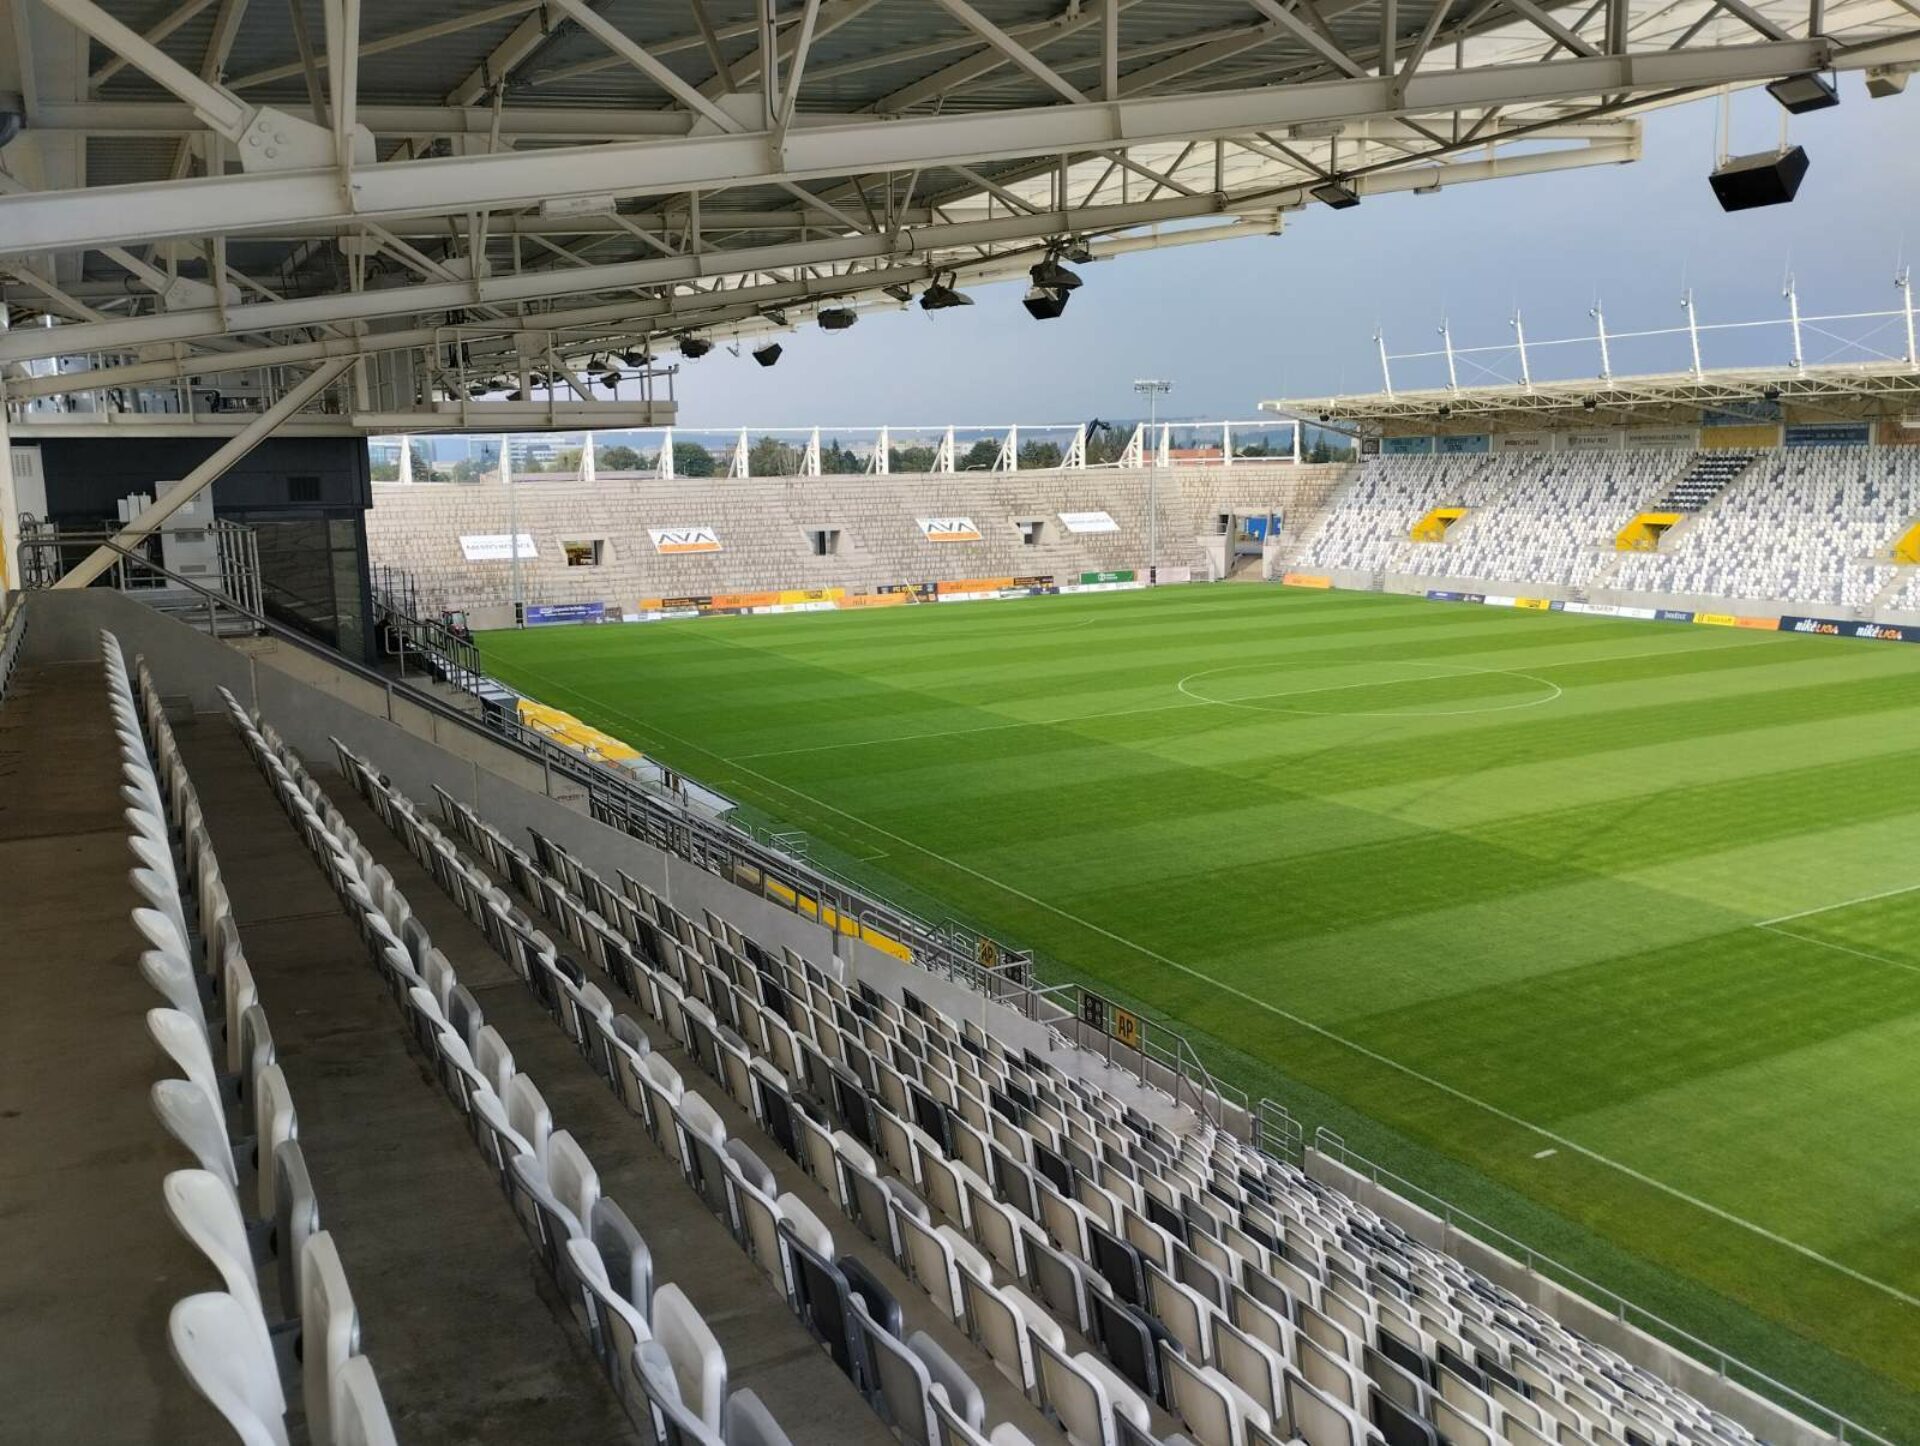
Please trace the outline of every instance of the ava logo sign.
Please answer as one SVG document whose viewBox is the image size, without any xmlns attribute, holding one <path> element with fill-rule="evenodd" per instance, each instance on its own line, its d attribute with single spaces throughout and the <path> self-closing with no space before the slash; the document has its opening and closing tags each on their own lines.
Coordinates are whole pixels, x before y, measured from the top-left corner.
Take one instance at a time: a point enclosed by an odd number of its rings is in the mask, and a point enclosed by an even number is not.
<svg viewBox="0 0 1920 1446">
<path fill-rule="evenodd" d="M 973 542 L 982 540 L 982 536 L 971 517 L 923 517 L 916 520 L 927 541 L 944 543 Z"/>
<path fill-rule="evenodd" d="M 651 539 L 657 553 L 663 555 L 675 555 L 716 553 L 722 550 L 716 531 L 711 526 L 687 526 L 683 527 L 649 529 Z"/>
</svg>

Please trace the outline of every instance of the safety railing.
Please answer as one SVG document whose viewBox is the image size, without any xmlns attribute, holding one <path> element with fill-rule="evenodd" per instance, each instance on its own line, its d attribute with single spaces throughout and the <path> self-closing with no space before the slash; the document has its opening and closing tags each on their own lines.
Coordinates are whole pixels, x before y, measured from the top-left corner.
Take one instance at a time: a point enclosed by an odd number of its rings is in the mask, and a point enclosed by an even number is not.
<svg viewBox="0 0 1920 1446">
<path fill-rule="evenodd" d="M 1894 1446 L 1893 1442 L 1666 1319 L 1638 1305 L 1590 1277 L 1347 1146 L 1340 1134 L 1319 1126 L 1313 1136 L 1315 1151 L 1436 1216 L 1450 1229 L 1465 1233 L 1508 1255 L 1529 1272 L 1553 1280 L 1612 1313 L 1617 1319 L 1683 1350 L 1724 1377 L 1778 1403 L 1841 1440 Z"/>
<path fill-rule="evenodd" d="M 4 618 L 0 618 L 0 701 L 4 701 L 18 662 L 26 628 L 26 612 L 21 594 L 15 593 L 6 598 Z"/>
</svg>

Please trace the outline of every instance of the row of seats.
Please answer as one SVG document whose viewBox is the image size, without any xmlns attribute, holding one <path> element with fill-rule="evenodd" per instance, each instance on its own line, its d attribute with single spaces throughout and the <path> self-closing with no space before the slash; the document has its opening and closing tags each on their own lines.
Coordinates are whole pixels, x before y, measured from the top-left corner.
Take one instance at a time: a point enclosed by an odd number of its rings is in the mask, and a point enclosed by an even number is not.
<svg viewBox="0 0 1920 1446">
<path fill-rule="evenodd" d="M 288 809 L 352 916 L 406 1023 L 490 1165 L 547 1270 L 571 1303 L 622 1402 L 661 1442 L 690 1446 L 791 1446 L 787 1438 L 752 1391 L 727 1392 L 727 1362 L 705 1321 L 676 1284 L 655 1285 L 652 1253 L 626 1211 L 600 1189 L 599 1176 L 586 1152 L 566 1130 L 555 1128 L 551 1111 L 531 1077 L 514 1066 L 512 1051 L 431 938 L 386 869 L 378 865 L 291 749 L 228 694 L 226 703 L 246 745 Z M 461 874 L 476 892 L 484 881 Z M 507 902 L 495 889 L 488 902 Z"/>
<path fill-rule="evenodd" d="M 535 835 L 536 863 L 459 802 L 441 794 L 448 825 L 562 928 L 581 956 L 643 1004 L 907 1272 L 1081 1446 L 1150 1440 L 1148 1400 L 1167 1406 L 1207 1446 L 1298 1439 L 1315 1446 L 1534 1443 L 1752 1442 L 1749 1432 L 1298 1170 L 1208 1126 L 1177 1137 L 1027 1052 L 1015 1053 L 906 992 L 898 1002 L 840 980 L 783 950 L 776 956 L 709 911 L 700 925 L 626 875 L 615 890 L 558 846 Z M 1069 1333 L 1093 1341 L 1105 1355 L 1066 1352 Z M 837 1340 L 831 1309 L 815 1325 L 825 1340 Z"/>
<path fill-rule="evenodd" d="M 1370 459 L 1305 549 L 1297 566 L 1307 570 L 1343 569 L 1726 598 L 1750 598 L 1861 610 L 1899 579 L 1890 557 L 1891 545 L 1920 515 L 1920 448 L 1800 448 L 1767 454 L 1642 450 L 1553 454 L 1544 457 L 1392 458 Z M 1614 546 L 1619 529 L 1641 511 L 1692 512 L 1654 551 L 1623 556 Z M 1469 508 L 1440 544 L 1414 543 L 1409 531 L 1432 508 L 1445 505 Z M 1920 580 L 1909 580 L 1883 607 L 1920 610 Z"/>
<path fill-rule="evenodd" d="M 1464 578 L 1583 586 L 1614 556 L 1615 537 L 1630 518 L 1647 509 L 1687 455 L 1658 449 L 1600 453 L 1561 453 L 1523 463 L 1521 481 L 1496 502 L 1453 526 L 1443 547 L 1409 546 L 1400 559 L 1411 570 Z"/>
<path fill-rule="evenodd" d="M 332 1236 L 324 1230 L 298 1141 L 297 1116 L 243 949 L 196 793 L 144 659 L 136 664 L 137 694 L 117 638 L 102 631 L 103 660 L 120 748 L 128 842 L 137 862 L 129 877 L 143 902 L 132 921 L 150 946 L 140 957 L 141 975 L 167 1003 L 147 1013 L 148 1033 L 179 1073 L 151 1086 L 152 1105 L 164 1126 L 197 1160 L 200 1168 L 171 1171 L 163 1183 L 165 1209 L 175 1225 L 218 1271 L 226 1289 L 188 1296 L 172 1306 L 169 1343 L 185 1375 L 248 1444 L 288 1442 L 288 1383 L 298 1375 L 302 1407 L 294 1416 L 313 1446 L 392 1446 L 394 1436 L 371 1364 L 360 1350 L 358 1317 Z"/>
<path fill-rule="evenodd" d="M 1656 552 L 1627 558 L 1607 584 L 1618 588 L 1726 598 L 1759 598 L 1813 606 L 1864 608 L 1896 574 L 1889 559 L 1892 544 L 1920 514 L 1920 448 L 1801 448 L 1768 456 Z"/>
<path fill-rule="evenodd" d="M 495 945 L 613 1092 L 618 1094 L 803 1322 L 822 1336 L 834 1361 L 909 1441 L 1031 1446 L 1029 1439 L 1008 1423 L 984 1433 L 985 1400 L 964 1369 L 927 1334 L 904 1332 L 899 1304 L 854 1256 L 837 1253 L 829 1228 L 796 1196 L 778 1190 L 773 1175 L 744 1139 L 729 1137 L 717 1112 L 653 1047 L 644 1027 L 631 1016 L 616 1011 L 609 997 L 431 823 L 363 761 L 339 745 L 342 765 L 370 805 Z M 654 1004 L 649 1016 L 700 1059 L 738 1104 L 773 1108 L 768 1091 L 787 1092 L 764 1060 L 749 1059 L 744 1042 L 671 979 L 656 979 L 623 941 L 602 940 L 602 948 L 624 952 L 606 976 Z M 533 862 L 515 851 L 523 880 L 533 873 Z M 786 1099 L 780 1117 L 792 1126 L 794 1105 Z"/>
</svg>

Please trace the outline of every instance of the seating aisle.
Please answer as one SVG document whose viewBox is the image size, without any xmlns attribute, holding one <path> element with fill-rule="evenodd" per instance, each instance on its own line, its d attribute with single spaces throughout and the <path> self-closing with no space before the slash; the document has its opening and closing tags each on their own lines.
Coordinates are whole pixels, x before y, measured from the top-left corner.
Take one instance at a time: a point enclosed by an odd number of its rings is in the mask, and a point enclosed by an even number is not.
<svg viewBox="0 0 1920 1446">
<path fill-rule="evenodd" d="M 517 1443 L 638 1442 L 644 1439 L 606 1383 L 591 1352 L 533 1260 L 494 1179 L 393 1016 L 390 996 L 365 966 L 362 942 L 242 744 L 224 720 L 208 718 L 179 732 L 181 752 L 193 775 L 262 996 L 271 998 L 278 1058 L 300 1110 L 300 1138 L 314 1186 L 353 1286 L 368 1353 L 376 1355 L 386 1403 L 402 1440 L 512 1440 Z"/>
<path fill-rule="evenodd" d="M 0 1210 L 10 1242 L 0 1257 L 0 1387 L 7 1440 L 85 1442 L 90 1446 L 219 1439 L 221 1422 L 167 1357 L 167 1314 L 177 1297 L 218 1285 L 218 1275 L 169 1222 L 162 1198 L 162 1178 L 183 1161 L 149 1107 L 149 1087 L 162 1065 L 147 1031 L 146 1012 L 158 1001 L 137 968 L 143 943 L 134 926 L 117 751 L 100 664 L 90 661 L 22 668 L 0 710 L 0 872 L 12 885 L 0 974 L 8 1002 L 0 1021 Z"/>
<path fill-rule="evenodd" d="M 386 869 L 483 1013 L 511 1049 L 515 1070 L 535 1078 L 552 1115 L 585 1149 L 599 1175 L 601 1190 L 632 1206 L 652 1254 L 655 1285 L 678 1284 L 703 1317 L 725 1354 L 729 1389 L 751 1389 L 796 1442 L 834 1441 L 835 1446 L 885 1446 L 894 1439 L 845 1376 L 836 1370 L 720 1222 L 687 1185 L 677 1165 L 658 1149 L 482 933 L 343 779 L 324 777 L 327 794 L 377 862 Z M 797 1168 L 770 1150 L 761 1157 L 773 1168 L 783 1191 L 796 1191 L 820 1212 L 828 1208 L 824 1193 Z M 715 1099 L 731 1134 L 748 1123 L 726 1112 L 727 1100 Z M 657 1042 L 680 1069 L 691 1069 L 691 1060 Z M 949 1347 L 968 1350 L 964 1337 L 950 1330 Z M 493 1206 L 505 1216 L 506 1204 L 496 1193 Z"/>
</svg>

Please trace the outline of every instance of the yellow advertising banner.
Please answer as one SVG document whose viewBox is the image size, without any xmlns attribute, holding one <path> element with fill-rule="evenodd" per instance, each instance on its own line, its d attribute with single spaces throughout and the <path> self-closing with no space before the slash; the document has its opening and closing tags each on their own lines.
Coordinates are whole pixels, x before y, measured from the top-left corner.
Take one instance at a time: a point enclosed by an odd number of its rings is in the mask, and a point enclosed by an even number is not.
<svg viewBox="0 0 1920 1446">
<path fill-rule="evenodd" d="M 1693 623 L 1700 625 L 1731 627 L 1739 626 L 1739 620 L 1733 615 L 1697 612 L 1693 615 Z"/>
<path fill-rule="evenodd" d="M 1283 585 L 1297 587 L 1321 589 L 1332 589 L 1333 583 L 1331 577 L 1293 572 L 1284 573 L 1281 580 Z"/>
<path fill-rule="evenodd" d="M 963 579 L 942 581 L 937 584 L 937 591 L 941 594 L 975 592 L 995 592 L 1013 588 L 1016 584 L 1015 578 L 1007 577 L 1001 578 Z"/>
<path fill-rule="evenodd" d="M 859 594 L 840 596 L 834 600 L 837 609 L 864 609 L 903 606 L 916 600 L 912 593 L 889 593 L 885 594 Z"/>
<path fill-rule="evenodd" d="M 1551 600 L 1535 598 L 1515 598 L 1515 607 L 1522 609 L 1545 611 L 1551 610 Z"/>
</svg>

